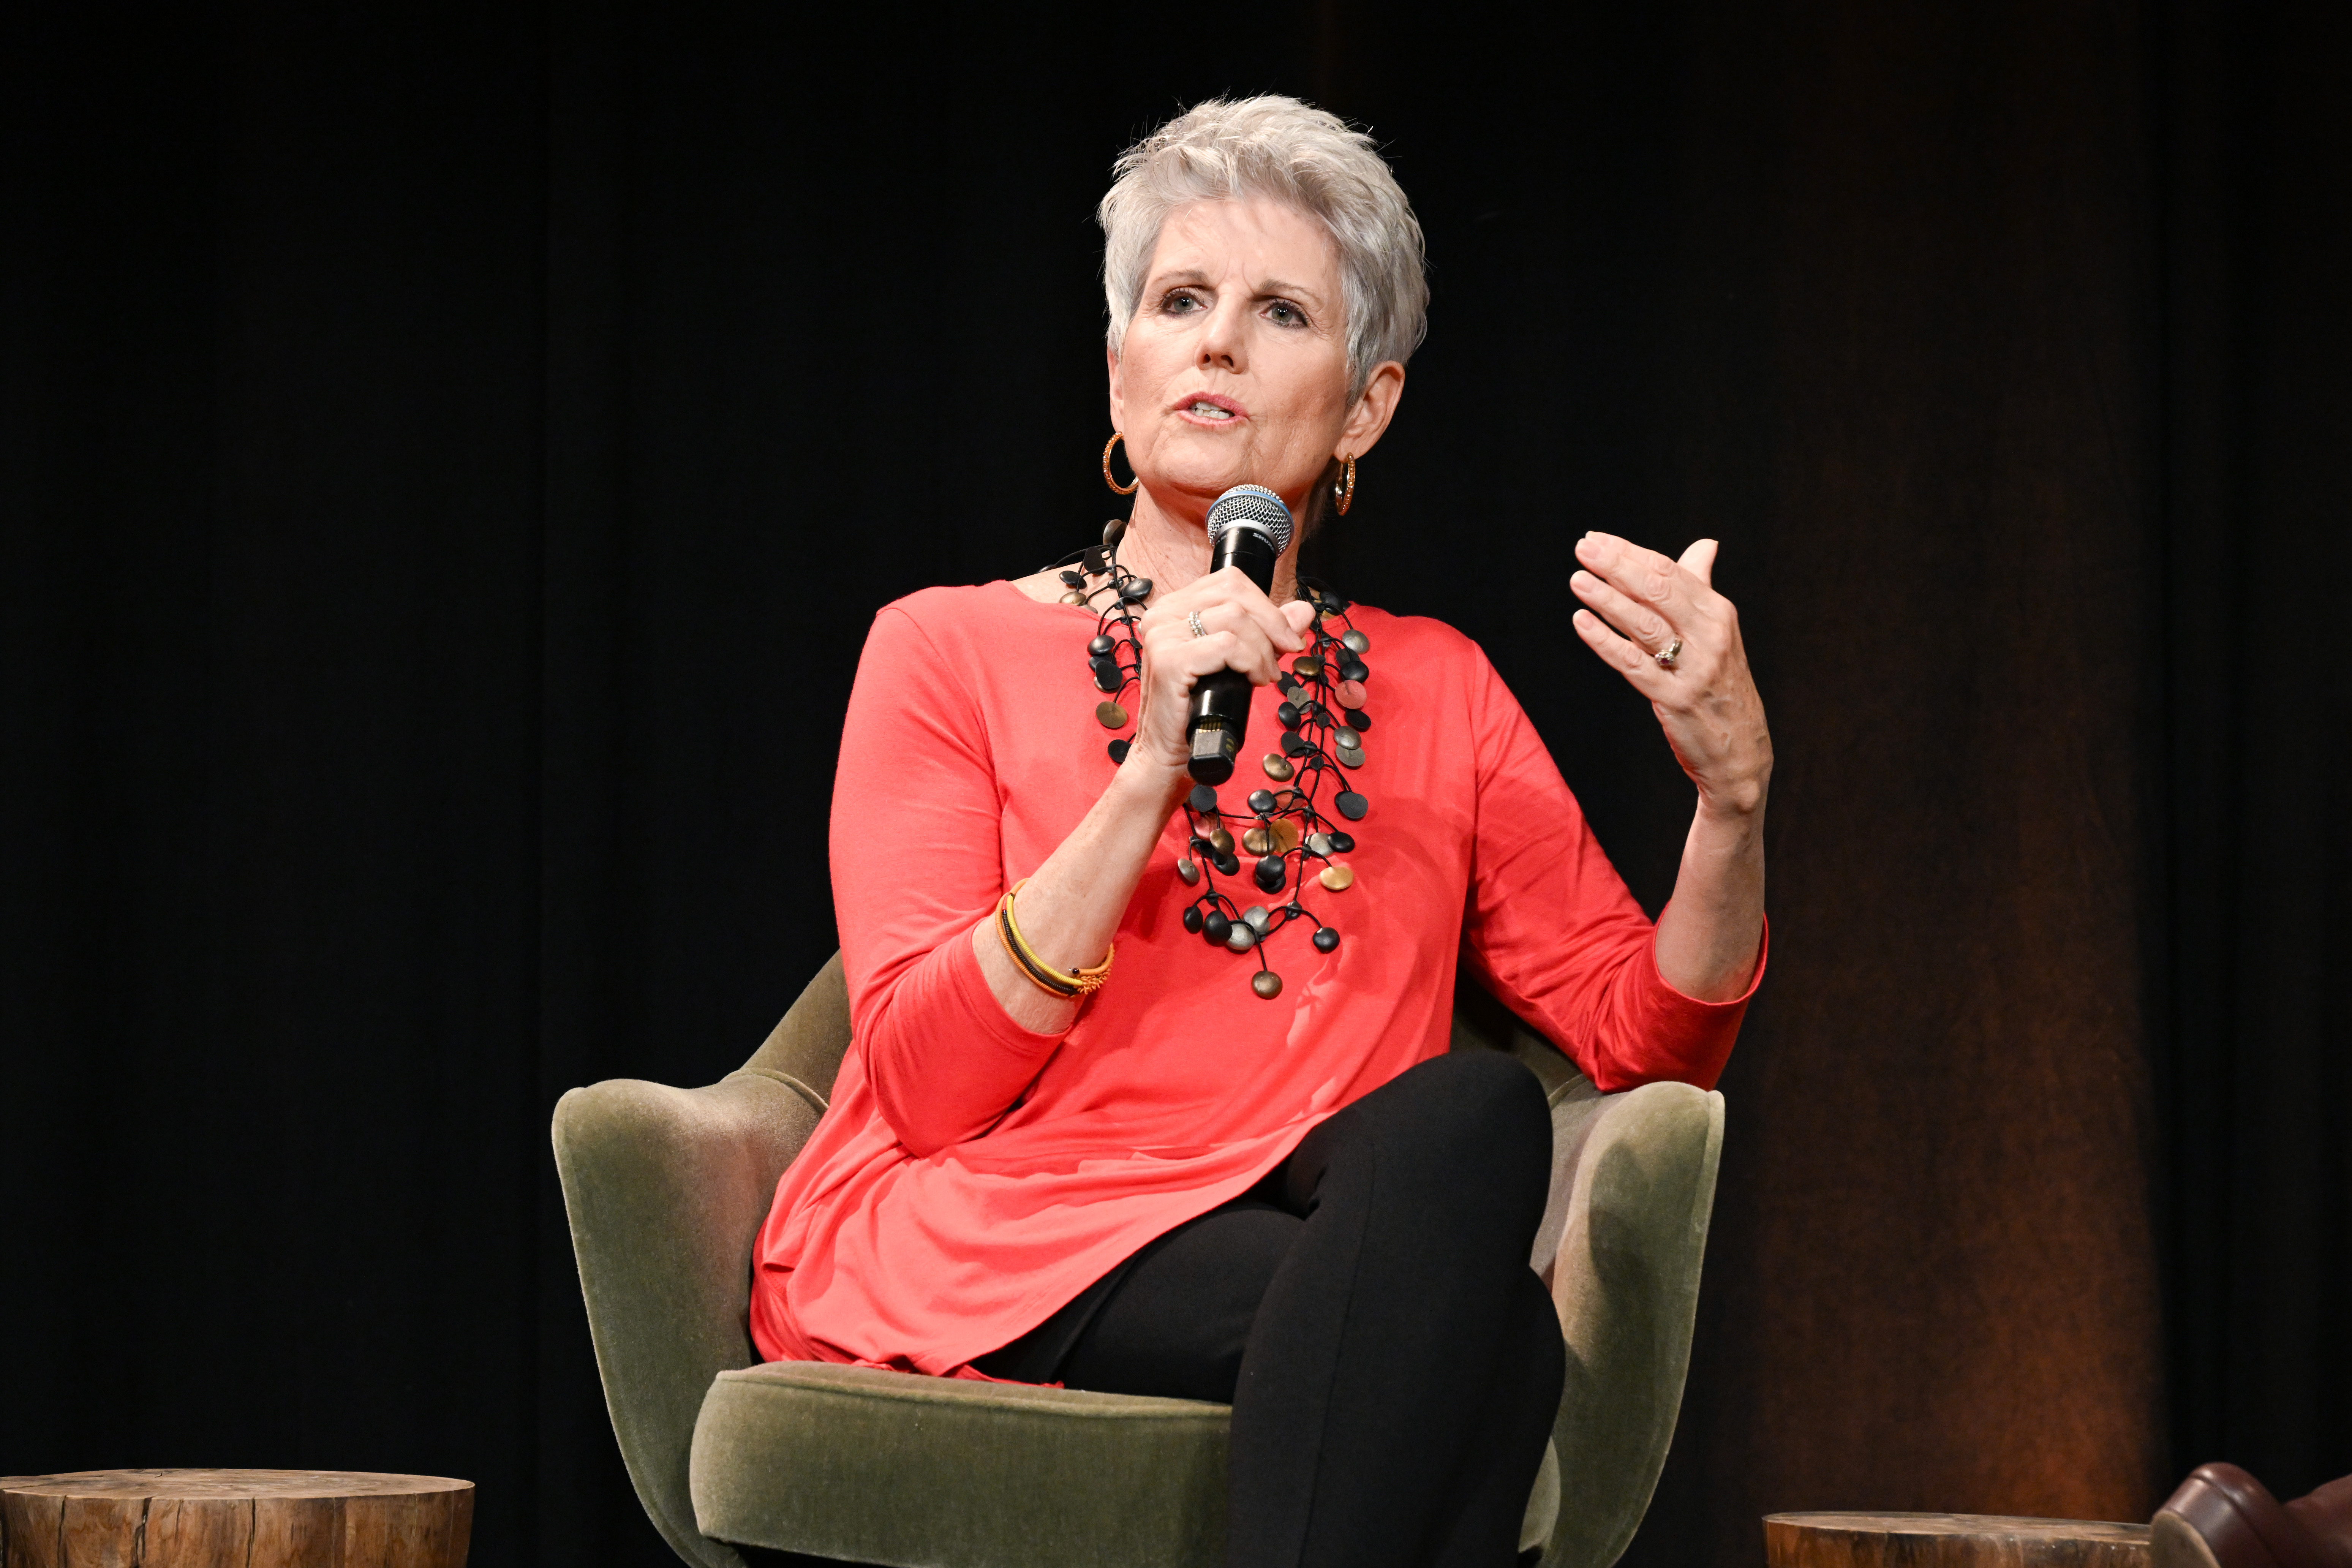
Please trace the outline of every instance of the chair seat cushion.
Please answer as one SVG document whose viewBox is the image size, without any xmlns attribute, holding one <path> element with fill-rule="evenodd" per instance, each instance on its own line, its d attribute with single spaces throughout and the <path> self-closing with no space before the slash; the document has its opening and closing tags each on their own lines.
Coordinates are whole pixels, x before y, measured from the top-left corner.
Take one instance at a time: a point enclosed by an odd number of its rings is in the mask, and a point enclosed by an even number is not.
<svg viewBox="0 0 2352 1568">
<path fill-rule="evenodd" d="M 707 1394 L 693 1435 L 690 1490 L 699 1530 L 720 1540 L 898 1568 L 1215 1568 L 1223 1553 L 1228 1406 L 1191 1401 L 939 1378 L 826 1363 L 779 1363 L 719 1374 Z"/>
</svg>

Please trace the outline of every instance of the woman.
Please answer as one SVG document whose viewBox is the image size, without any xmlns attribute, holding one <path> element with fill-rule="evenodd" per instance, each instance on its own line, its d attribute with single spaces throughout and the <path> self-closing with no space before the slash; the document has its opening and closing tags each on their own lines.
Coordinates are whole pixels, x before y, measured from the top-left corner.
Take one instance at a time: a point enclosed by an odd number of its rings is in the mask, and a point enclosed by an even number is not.
<svg viewBox="0 0 2352 1568">
<path fill-rule="evenodd" d="M 854 1034 L 827 1115 L 784 1177 L 757 1248 L 751 1327 L 761 1354 L 1231 1401 L 1229 1561 L 1241 1564 L 1506 1564 L 1562 1385 L 1558 1321 L 1528 1258 L 1547 1194 L 1549 1125 L 1533 1075 L 1502 1056 L 1445 1056 L 1456 955 L 1607 1090 L 1663 1078 L 1713 1082 L 1763 960 L 1761 825 L 1770 749 L 1730 605 L 1708 587 L 1711 542 L 1674 561 L 1599 533 L 1579 542 L 1577 632 L 1653 703 L 1700 797 L 1673 901 L 1653 928 L 1610 868 L 1530 724 L 1474 644 L 1441 624 L 1301 595 L 1291 541 L 1266 592 L 1208 563 L 1207 510 L 1232 486 L 1267 486 L 1299 517 L 1348 508 L 1359 463 L 1394 416 L 1426 305 L 1419 226 L 1370 140 L 1293 100 L 1201 104 L 1129 151 L 1104 203 L 1110 413 L 1136 476 L 1132 518 L 1077 571 L 913 595 L 878 614 L 862 659 L 843 741 L 830 845 Z M 1256 683 L 1244 773 L 1213 792 L 1188 777 L 1184 712 L 1195 680 L 1230 668 Z"/>
</svg>

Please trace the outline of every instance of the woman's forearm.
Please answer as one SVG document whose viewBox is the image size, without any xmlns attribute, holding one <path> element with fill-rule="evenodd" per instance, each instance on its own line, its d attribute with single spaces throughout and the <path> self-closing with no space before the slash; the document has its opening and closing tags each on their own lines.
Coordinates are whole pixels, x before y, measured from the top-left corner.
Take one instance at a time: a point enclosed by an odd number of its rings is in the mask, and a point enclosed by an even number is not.
<svg viewBox="0 0 2352 1568">
<path fill-rule="evenodd" d="M 1097 964 L 1109 946 L 1151 854 L 1190 778 L 1138 763 L 1121 768 L 1079 825 L 1029 878 L 1016 899 L 1015 912 L 1021 936 L 1040 958 L 1062 971 Z M 970 934 L 976 956 L 997 1000 L 1014 1022 L 1037 1034 L 1059 1034 L 1071 1026 L 1079 1007 L 1077 1001 L 1053 996 L 1030 980 L 1003 947 L 991 915 Z"/>
<path fill-rule="evenodd" d="M 1744 994 L 1752 977 L 1761 942 L 1764 904 L 1763 802 L 1760 796 L 1746 812 L 1702 801 L 1687 837 L 1672 900 L 1658 921 L 1654 954 L 1661 976 L 1684 994 L 1706 1001 L 1730 1001 Z"/>
</svg>

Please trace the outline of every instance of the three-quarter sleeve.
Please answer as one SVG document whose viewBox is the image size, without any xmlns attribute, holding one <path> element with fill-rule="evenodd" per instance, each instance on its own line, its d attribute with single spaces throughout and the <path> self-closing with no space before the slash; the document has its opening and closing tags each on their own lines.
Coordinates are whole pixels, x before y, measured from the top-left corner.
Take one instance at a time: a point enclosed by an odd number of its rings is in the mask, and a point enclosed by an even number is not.
<svg viewBox="0 0 2352 1568">
<path fill-rule="evenodd" d="M 1024 1029 L 1004 1012 L 982 971 L 969 935 L 1003 892 L 999 793 L 982 710 L 966 682 L 969 672 L 943 655 L 907 609 L 893 605 L 878 613 L 862 654 L 846 715 L 831 816 L 832 877 L 855 1041 L 883 1115 L 902 1143 L 919 1157 L 978 1135 L 995 1122 L 1037 1073 L 1061 1038 Z"/>
<path fill-rule="evenodd" d="M 1729 1055 L 1746 1005 L 1765 966 L 1760 949 L 1748 992 L 1730 1002 L 1710 1003 L 1685 995 L 1659 974 L 1654 955 L 1655 929 L 1609 862 L 1546 747 L 1514 696 L 1481 653 L 1468 694 L 1478 761 L 1473 867 L 1465 925 L 1465 955 L 1481 980 L 1519 1016 L 1562 1048 L 1601 1090 L 1612 1093 L 1656 1080 L 1681 1080 L 1711 1089 Z"/>
</svg>

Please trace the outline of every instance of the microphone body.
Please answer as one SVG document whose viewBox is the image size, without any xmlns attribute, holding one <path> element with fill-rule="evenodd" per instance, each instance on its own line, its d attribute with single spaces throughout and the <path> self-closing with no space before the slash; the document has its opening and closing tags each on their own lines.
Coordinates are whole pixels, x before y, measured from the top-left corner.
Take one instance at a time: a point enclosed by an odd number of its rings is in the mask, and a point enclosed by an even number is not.
<svg viewBox="0 0 2352 1568">
<path fill-rule="evenodd" d="M 1293 521 L 1277 495 L 1261 486 L 1244 485 L 1226 491 L 1212 507 L 1208 521 L 1213 547 L 1211 571 L 1237 566 L 1262 590 L 1270 594 L 1276 563 L 1289 542 Z M 1228 781 L 1234 771 L 1246 731 L 1253 686 L 1245 675 L 1229 668 L 1201 677 L 1194 685 L 1188 710 L 1186 731 L 1190 744 L 1189 771 L 1197 781 L 1214 786 Z"/>
</svg>

